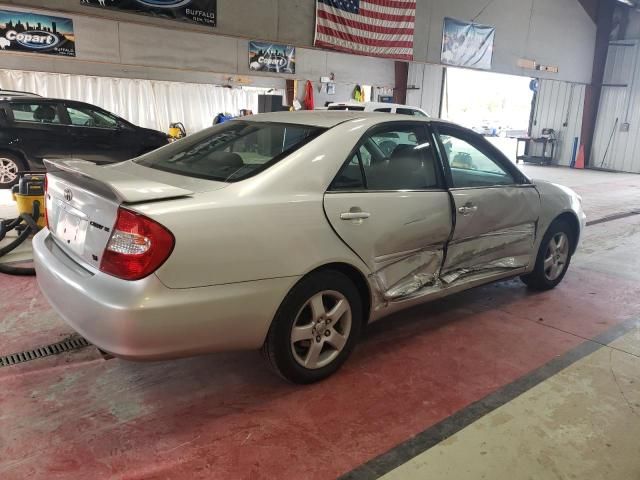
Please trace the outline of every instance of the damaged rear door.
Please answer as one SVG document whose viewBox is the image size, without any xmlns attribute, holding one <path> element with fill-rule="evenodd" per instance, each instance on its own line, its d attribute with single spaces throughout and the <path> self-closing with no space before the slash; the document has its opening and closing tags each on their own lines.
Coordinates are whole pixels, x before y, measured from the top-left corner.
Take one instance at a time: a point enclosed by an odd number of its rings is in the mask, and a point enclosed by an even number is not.
<svg viewBox="0 0 640 480">
<path fill-rule="evenodd" d="M 539 194 L 535 188 L 502 154 L 483 138 L 458 127 L 440 124 L 436 128 L 451 193 L 455 206 L 455 220 L 454 233 L 448 246 L 441 276 L 442 282 L 447 285 L 470 277 L 498 275 L 510 270 L 520 270 L 531 262 L 541 204 Z"/>
<path fill-rule="evenodd" d="M 444 172 L 436 157 L 432 140 L 424 122 L 390 122 L 377 127 L 365 134 L 344 165 L 325 196 L 324 204 L 327 218 L 338 235 L 371 269 L 382 296 L 390 301 L 407 297 L 436 284 L 444 256 L 444 247 L 452 231 L 452 217 L 450 199 L 444 185 Z"/>
</svg>

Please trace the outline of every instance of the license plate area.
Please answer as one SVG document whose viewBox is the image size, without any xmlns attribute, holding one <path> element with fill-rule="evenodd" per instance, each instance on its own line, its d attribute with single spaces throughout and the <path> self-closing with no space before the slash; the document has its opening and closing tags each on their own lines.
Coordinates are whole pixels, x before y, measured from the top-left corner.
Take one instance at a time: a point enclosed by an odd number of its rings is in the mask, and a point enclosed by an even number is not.
<svg viewBox="0 0 640 480">
<path fill-rule="evenodd" d="M 67 208 L 63 202 L 58 202 L 57 215 L 57 222 L 55 228 L 54 234 L 57 240 L 76 254 L 81 255 L 84 251 L 88 226 L 89 224 L 88 220 Z"/>
</svg>

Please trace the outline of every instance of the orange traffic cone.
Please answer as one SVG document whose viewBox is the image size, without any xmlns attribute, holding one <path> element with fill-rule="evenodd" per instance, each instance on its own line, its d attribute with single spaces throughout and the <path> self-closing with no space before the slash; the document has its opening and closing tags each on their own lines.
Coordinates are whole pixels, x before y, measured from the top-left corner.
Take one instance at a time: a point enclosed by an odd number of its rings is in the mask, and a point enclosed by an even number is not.
<svg viewBox="0 0 640 480">
<path fill-rule="evenodd" d="M 584 145 L 581 145 L 576 159 L 575 165 L 574 169 L 584 169 L 585 167 L 585 162 Z"/>
</svg>

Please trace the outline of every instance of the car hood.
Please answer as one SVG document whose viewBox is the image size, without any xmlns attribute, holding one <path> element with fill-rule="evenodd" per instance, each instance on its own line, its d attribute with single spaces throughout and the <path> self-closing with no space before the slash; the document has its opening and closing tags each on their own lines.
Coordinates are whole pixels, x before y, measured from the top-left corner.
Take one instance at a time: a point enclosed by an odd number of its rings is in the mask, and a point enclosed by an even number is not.
<svg viewBox="0 0 640 480">
<path fill-rule="evenodd" d="M 153 129 L 138 126 L 137 128 L 143 133 L 164 138 L 166 138 L 167 134 L 163 132 Z"/>
</svg>

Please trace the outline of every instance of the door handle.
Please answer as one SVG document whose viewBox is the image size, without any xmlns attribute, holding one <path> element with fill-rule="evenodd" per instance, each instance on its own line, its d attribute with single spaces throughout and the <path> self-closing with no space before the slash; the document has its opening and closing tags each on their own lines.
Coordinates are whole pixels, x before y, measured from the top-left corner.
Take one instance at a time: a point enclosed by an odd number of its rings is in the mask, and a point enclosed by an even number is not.
<svg viewBox="0 0 640 480">
<path fill-rule="evenodd" d="M 478 211 L 478 207 L 471 203 L 469 203 L 459 208 L 458 207 L 458 211 L 461 215 L 466 216 L 472 215 Z"/>
<path fill-rule="evenodd" d="M 361 207 L 353 207 L 347 212 L 343 212 L 340 216 L 341 220 L 350 221 L 360 221 L 368 219 L 371 217 L 370 213 L 362 211 Z"/>
<path fill-rule="evenodd" d="M 347 220 L 345 221 L 354 220 L 363 220 L 371 218 L 371 214 L 366 212 L 348 212 L 346 213 L 342 213 L 340 216 L 341 220 Z"/>
</svg>

